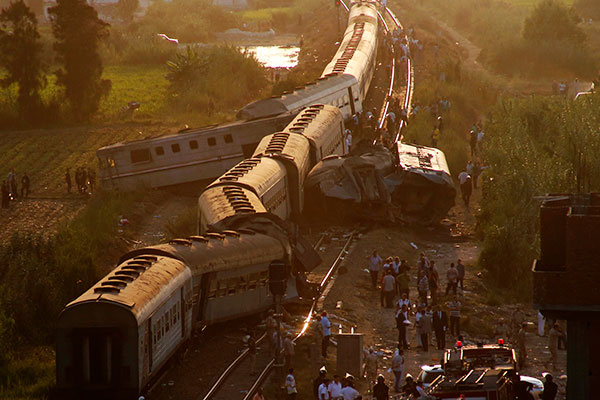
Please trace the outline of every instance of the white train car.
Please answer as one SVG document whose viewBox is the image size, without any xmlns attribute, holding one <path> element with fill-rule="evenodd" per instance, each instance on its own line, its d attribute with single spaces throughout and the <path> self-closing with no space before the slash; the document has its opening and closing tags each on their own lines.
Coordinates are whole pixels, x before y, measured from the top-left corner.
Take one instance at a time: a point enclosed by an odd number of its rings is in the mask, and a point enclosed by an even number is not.
<svg viewBox="0 0 600 400">
<path fill-rule="evenodd" d="M 324 70 L 322 76 L 327 76 L 331 74 L 341 74 L 354 76 L 359 83 L 360 89 L 360 100 L 362 103 L 365 99 L 375 70 L 377 54 L 378 38 L 378 16 L 376 7 L 373 3 L 365 2 L 356 2 L 351 5 L 349 13 L 348 25 L 343 38 L 342 42 L 333 58 Z"/>
<path fill-rule="evenodd" d="M 278 116 L 249 121 L 230 123 L 198 130 L 186 131 L 177 134 L 129 142 L 118 143 L 100 148 L 97 152 L 100 185 L 106 189 L 123 191 L 161 187 L 197 181 L 207 181 L 215 178 L 244 159 L 250 156 L 264 135 L 282 130 L 293 118 L 293 114 L 283 114 Z"/>
<path fill-rule="evenodd" d="M 242 108 L 237 115 L 238 119 L 248 119 L 288 112 L 296 114 L 306 107 L 312 104 L 328 104 L 337 107 L 342 113 L 344 119 L 348 119 L 357 112 L 362 112 L 362 100 L 360 96 L 360 84 L 356 77 L 349 75 L 345 75 L 333 73 L 320 78 L 315 82 L 310 83 L 305 86 L 297 88 L 291 92 L 286 92 L 282 95 L 256 101 L 249 104 Z"/>
</svg>

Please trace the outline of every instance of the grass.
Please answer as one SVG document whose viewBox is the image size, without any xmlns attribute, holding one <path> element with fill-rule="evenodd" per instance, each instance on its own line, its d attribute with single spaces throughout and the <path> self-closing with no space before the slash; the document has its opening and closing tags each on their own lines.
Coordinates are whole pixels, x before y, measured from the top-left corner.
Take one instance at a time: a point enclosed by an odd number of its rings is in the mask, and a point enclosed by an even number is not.
<svg viewBox="0 0 600 400">
<path fill-rule="evenodd" d="M 45 346 L 39 346 L 29 349 L 23 349 L 22 353 L 9 364 L 7 368 L 3 370 L 3 374 L 0 380 L 0 398 L 7 400 L 38 399 L 47 398 L 48 393 L 55 384 L 55 354 L 52 348 Z"/>
</svg>

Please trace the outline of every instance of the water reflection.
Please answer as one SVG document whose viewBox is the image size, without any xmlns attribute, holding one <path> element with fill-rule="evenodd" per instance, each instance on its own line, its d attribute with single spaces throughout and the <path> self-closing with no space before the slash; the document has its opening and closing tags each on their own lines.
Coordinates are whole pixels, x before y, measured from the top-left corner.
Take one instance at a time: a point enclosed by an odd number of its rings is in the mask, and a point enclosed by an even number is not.
<svg viewBox="0 0 600 400">
<path fill-rule="evenodd" d="M 298 63 L 298 54 L 301 48 L 290 46 L 246 46 L 245 49 L 256 56 L 257 59 L 267 68 L 294 68 Z"/>
</svg>

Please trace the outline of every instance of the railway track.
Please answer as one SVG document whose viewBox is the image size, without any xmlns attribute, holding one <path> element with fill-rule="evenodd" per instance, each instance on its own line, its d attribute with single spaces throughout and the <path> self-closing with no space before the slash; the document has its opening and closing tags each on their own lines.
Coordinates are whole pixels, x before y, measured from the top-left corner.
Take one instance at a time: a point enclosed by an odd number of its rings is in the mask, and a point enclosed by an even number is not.
<svg viewBox="0 0 600 400">
<path fill-rule="evenodd" d="M 258 349 L 256 360 L 257 375 L 249 375 L 250 367 L 247 349 L 242 352 L 219 376 L 201 400 L 250 399 L 263 384 L 273 369 L 275 360 L 268 353 L 268 346 L 263 346 Z M 344 259 L 354 238 L 353 232 L 337 242 L 343 242 L 339 251 L 332 262 L 325 271 L 318 285 L 318 294 L 312 302 L 309 310 L 293 340 L 295 343 L 306 334 L 311 323 L 314 312 L 318 309 L 319 302 L 328 291 L 333 276 Z M 325 235 L 321 236 L 314 248 L 320 248 Z M 265 334 L 260 338 L 263 343 Z"/>
<path fill-rule="evenodd" d="M 274 368 L 274 358 L 265 356 L 266 352 L 264 348 L 262 353 L 257 355 L 257 364 L 265 365 L 250 385 L 246 384 L 249 367 L 243 368 L 244 361 L 247 357 L 247 350 L 241 353 L 226 369 L 218 378 L 202 400 L 214 400 L 240 398 L 244 400 L 250 400 L 264 383 Z M 319 295 L 314 299 L 300 331 L 296 335 L 292 341 L 297 342 L 306 334 L 314 313 L 318 308 L 319 300 L 326 295 L 332 282 L 331 278 L 343 260 L 355 235 L 350 234 L 334 261 L 330 265 L 327 271 L 319 283 Z M 395 57 L 393 56 L 390 80 L 380 112 L 380 129 L 382 128 L 392 99 L 397 82 Z M 414 87 L 413 66 L 410 57 L 406 63 L 406 87 L 404 93 L 403 107 L 410 112 Z M 385 15 L 379 14 L 380 19 L 386 32 L 390 32 L 390 24 L 401 29 L 402 26 L 391 10 L 385 9 Z M 398 124 L 397 134 L 393 141 L 401 140 L 405 122 L 401 119 Z M 323 239 L 323 235 L 314 247 L 319 248 Z M 341 5 L 349 12 L 349 8 L 342 0 Z M 264 334 L 260 339 L 264 339 Z M 390 21 L 389 25 L 386 19 Z"/>
</svg>

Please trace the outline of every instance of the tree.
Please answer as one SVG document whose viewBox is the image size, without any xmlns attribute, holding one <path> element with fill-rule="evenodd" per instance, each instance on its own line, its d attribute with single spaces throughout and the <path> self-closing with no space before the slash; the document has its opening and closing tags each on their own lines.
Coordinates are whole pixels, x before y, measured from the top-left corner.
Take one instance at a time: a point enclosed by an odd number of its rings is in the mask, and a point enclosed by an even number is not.
<svg viewBox="0 0 600 400">
<path fill-rule="evenodd" d="M 578 25 L 580 20 L 575 11 L 562 3 L 555 0 L 542 0 L 534 9 L 531 14 L 524 22 L 523 37 L 525 40 L 536 43 L 545 42 L 567 41 L 577 45 L 583 44 L 586 38 L 585 34 Z"/>
<path fill-rule="evenodd" d="M 119 0 L 117 4 L 117 12 L 120 18 L 125 22 L 130 22 L 133 18 L 134 13 L 135 13 L 139 6 L 139 0 Z"/>
<path fill-rule="evenodd" d="M 65 93 L 75 120 L 88 120 L 98 109 L 101 98 L 110 92 L 111 81 L 102 79 L 103 66 L 98 50 L 100 40 L 108 35 L 108 24 L 98 18 L 97 11 L 83 0 L 58 0 L 57 5 L 49 9 L 52 28 L 56 41 L 54 45 L 59 60 L 63 67 L 56 72 L 59 84 L 65 87 Z"/>
<path fill-rule="evenodd" d="M 37 29 L 37 21 L 35 15 L 25 4 L 23 0 L 19 0 L 14 2 L 0 13 L 0 66 L 5 68 L 6 74 L 0 82 L 3 87 L 7 87 L 15 83 L 18 84 L 18 101 L 19 116 L 21 120 L 29 120 L 36 117 L 41 108 L 41 103 L 39 91 L 45 84 L 42 71 L 40 36 Z"/>
</svg>

